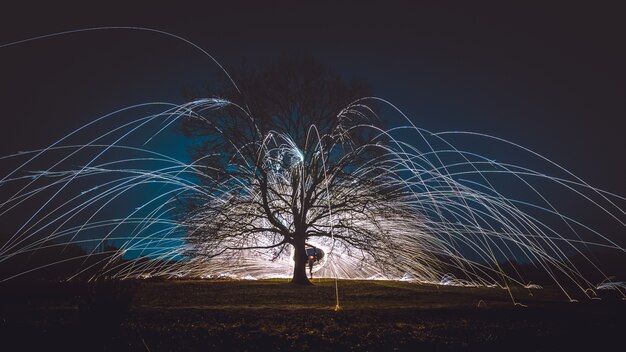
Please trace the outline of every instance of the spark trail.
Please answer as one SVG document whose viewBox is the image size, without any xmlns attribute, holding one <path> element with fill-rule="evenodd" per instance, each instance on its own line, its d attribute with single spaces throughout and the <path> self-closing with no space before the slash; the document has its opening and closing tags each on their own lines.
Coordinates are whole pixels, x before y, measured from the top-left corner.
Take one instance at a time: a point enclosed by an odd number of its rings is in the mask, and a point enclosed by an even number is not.
<svg viewBox="0 0 626 352">
<path fill-rule="evenodd" d="M 625 249 L 612 238 L 559 210 L 559 204 L 545 189 L 556 190 L 579 201 L 624 231 L 626 214 L 619 205 L 626 198 L 593 187 L 554 162 L 522 146 L 495 136 L 461 131 L 433 133 L 418 127 L 399 109 L 379 97 L 363 97 L 337 112 L 334 128 L 307 125 L 305 143 L 279 129 L 260 129 L 249 109 L 225 98 L 204 98 L 181 104 L 156 102 L 130 106 L 101 117 L 71 133 L 46 148 L 3 156 L 0 162 L 20 165 L 1 177 L 0 217 L 8 218 L 24 207 L 31 210 L 18 229 L 0 244 L 0 266 L 18 256 L 29 255 L 45 249 L 78 245 L 88 250 L 84 256 L 67 259 L 77 264 L 75 276 L 127 278 L 165 277 L 230 277 L 254 279 L 291 276 L 295 256 L 283 233 L 295 230 L 297 222 L 308 224 L 307 244 L 322 249 L 327 256 L 313 268 L 316 276 L 357 279 L 401 279 L 440 284 L 537 287 L 515 269 L 515 263 L 531 263 L 571 298 L 572 289 L 593 297 L 596 289 L 614 289 L 624 294 L 623 282 L 613 283 L 590 253 L 602 247 L 624 254 Z M 251 123 L 253 139 L 225 150 L 212 150 L 203 158 L 187 163 L 152 149 L 148 146 L 186 118 L 214 125 L 218 135 L 222 126 L 210 119 L 227 109 L 234 110 Z M 454 139 L 478 138 L 542 161 L 544 171 L 493 159 L 458 146 Z M 405 120 L 405 126 L 384 129 L 374 122 L 383 119 L 374 112 L 382 104 Z M 606 281 L 592 283 L 572 257 L 577 255 Z M 293 212 L 293 204 L 308 196 L 316 199 L 306 212 Z M 105 127 L 107 132 L 78 144 L 73 141 Z M 214 169 L 207 160 L 227 161 L 224 169 Z M 0 279 L 8 280 L 40 268 L 35 267 Z M 512 186 L 523 197 L 505 195 Z M 139 113 L 147 106 L 158 111 L 153 114 Z M 263 214 L 270 207 L 274 220 Z M 116 244 L 102 252 L 108 242 Z M 259 189 L 270 189 L 265 197 Z"/>
</svg>

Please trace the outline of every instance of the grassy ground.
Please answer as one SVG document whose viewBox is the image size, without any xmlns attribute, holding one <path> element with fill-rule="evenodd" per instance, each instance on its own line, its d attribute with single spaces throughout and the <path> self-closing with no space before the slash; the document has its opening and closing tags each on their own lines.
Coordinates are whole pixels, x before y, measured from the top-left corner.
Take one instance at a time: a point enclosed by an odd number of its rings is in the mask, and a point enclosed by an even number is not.
<svg viewBox="0 0 626 352">
<path fill-rule="evenodd" d="M 336 312 L 335 281 L 316 281 L 313 287 L 299 287 L 278 281 L 132 281 L 102 283 L 97 285 L 16 283 L 0 286 L 0 346 L 12 346 L 9 350 L 54 350 L 213 351 L 236 350 L 259 351 L 303 350 L 314 351 L 344 350 L 349 351 L 392 350 L 559 350 L 607 347 L 624 342 L 626 302 L 609 293 L 600 301 L 592 300 L 570 303 L 556 289 L 530 290 L 514 288 L 512 294 L 527 307 L 514 306 L 508 292 L 498 288 L 467 288 L 421 285 L 404 282 L 372 281 L 338 281 L 340 309 Z"/>
</svg>

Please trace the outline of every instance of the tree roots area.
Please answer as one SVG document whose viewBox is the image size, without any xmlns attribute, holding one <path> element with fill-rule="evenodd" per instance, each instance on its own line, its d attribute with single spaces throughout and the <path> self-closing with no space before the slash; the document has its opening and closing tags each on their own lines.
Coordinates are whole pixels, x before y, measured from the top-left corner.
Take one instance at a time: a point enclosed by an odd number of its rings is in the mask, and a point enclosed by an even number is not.
<svg viewBox="0 0 626 352">
<path fill-rule="evenodd" d="M 0 351 L 56 350 L 63 351 L 328 351 L 506 350 L 543 351 L 592 350 L 621 345 L 624 338 L 626 303 L 616 291 L 604 291 L 599 299 L 581 299 L 573 304 L 556 288 L 530 289 L 515 287 L 510 290 L 518 304 L 514 304 L 508 290 L 499 288 L 452 287 L 388 281 L 338 281 L 339 310 L 336 310 L 335 280 L 314 280 L 314 286 L 291 285 L 282 280 L 244 281 L 169 280 L 125 280 L 88 283 L 11 282 L 0 284 Z"/>
</svg>

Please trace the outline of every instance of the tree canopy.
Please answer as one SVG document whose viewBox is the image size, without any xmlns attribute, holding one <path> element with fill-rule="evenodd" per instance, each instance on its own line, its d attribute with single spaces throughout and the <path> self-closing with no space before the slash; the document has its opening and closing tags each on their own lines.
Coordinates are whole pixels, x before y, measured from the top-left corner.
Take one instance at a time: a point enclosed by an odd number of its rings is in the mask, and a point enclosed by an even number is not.
<svg viewBox="0 0 626 352">
<path fill-rule="evenodd" d="M 398 229 L 388 223 L 415 217 L 397 201 L 404 194 L 394 174 L 388 172 L 384 149 L 378 143 L 385 135 L 376 133 L 375 113 L 358 101 L 368 94 L 367 86 L 362 81 L 346 80 L 326 66 L 311 59 L 298 57 L 281 59 L 269 65 L 239 70 L 235 78 L 237 86 L 226 89 L 209 104 L 199 104 L 184 119 L 181 128 L 186 135 L 202 137 L 202 143 L 193 151 L 195 168 L 202 171 L 201 185 L 203 197 L 188 200 L 183 222 L 188 228 L 189 254 L 193 257 L 210 258 L 218 256 L 241 259 L 250 255 L 250 251 L 271 251 L 273 260 L 285 255 L 294 255 L 293 283 L 308 283 L 305 270 L 306 255 L 305 248 L 313 238 L 335 251 L 343 252 L 383 266 L 392 264 L 394 243 L 390 238 L 390 232 Z"/>
</svg>

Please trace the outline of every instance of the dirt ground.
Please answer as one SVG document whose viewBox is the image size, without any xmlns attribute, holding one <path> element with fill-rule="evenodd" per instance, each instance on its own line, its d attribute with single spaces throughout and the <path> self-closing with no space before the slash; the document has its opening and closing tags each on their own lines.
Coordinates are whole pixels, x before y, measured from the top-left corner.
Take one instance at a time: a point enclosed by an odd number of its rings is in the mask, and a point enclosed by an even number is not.
<svg viewBox="0 0 626 352">
<path fill-rule="evenodd" d="M 338 281 L 340 310 L 336 311 L 335 281 L 316 281 L 313 287 L 292 286 L 284 281 L 217 281 L 171 280 L 106 282 L 96 284 L 19 282 L 0 285 L 0 351 L 52 350 L 67 351 L 290 351 L 335 351 L 501 350 L 550 351 L 597 349 L 624 345 L 626 302 L 614 292 L 603 293 L 602 300 L 581 300 L 571 304 L 562 293 L 553 288 L 534 290 L 513 287 L 512 293 L 519 305 L 514 305 L 508 291 L 500 288 L 461 288 L 386 281 Z"/>
</svg>

